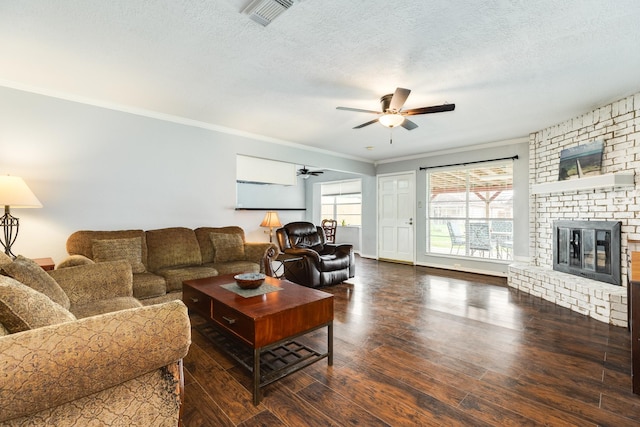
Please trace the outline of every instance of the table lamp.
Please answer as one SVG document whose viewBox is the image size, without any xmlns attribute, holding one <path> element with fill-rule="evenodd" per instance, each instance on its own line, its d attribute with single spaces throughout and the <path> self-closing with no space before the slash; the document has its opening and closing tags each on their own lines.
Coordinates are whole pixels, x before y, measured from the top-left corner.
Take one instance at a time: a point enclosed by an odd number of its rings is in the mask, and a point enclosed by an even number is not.
<svg viewBox="0 0 640 427">
<path fill-rule="evenodd" d="M 0 205 L 5 205 L 4 214 L 0 219 L 0 225 L 3 230 L 3 236 L 0 237 L 0 243 L 4 248 L 5 254 L 15 259 L 15 254 L 12 253 L 11 248 L 17 238 L 19 227 L 19 219 L 10 215 L 10 208 L 38 208 L 43 207 L 41 203 L 29 188 L 23 179 L 19 177 L 6 175 L 7 176 L 0 176 Z"/>
<path fill-rule="evenodd" d="M 270 243 L 272 243 L 273 233 L 273 227 L 281 227 L 282 225 L 280 222 L 277 212 L 273 211 L 267 211 L 263 220 L 260 225 L 262 227 L 269 227 L 269 231 Z"/>
</svg>

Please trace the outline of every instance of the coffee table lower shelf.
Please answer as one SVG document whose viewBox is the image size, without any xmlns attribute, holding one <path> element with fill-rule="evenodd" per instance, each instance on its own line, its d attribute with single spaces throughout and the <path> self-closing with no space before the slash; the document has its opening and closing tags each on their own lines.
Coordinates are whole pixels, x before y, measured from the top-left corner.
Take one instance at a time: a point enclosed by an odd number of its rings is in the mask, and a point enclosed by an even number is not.
<svg viewBox="0 0 640 427">
<path fill-rule="evenodd" d="M 332 347 L 333 337 L 332 321 L 330 323 L 308 330 L 300 334 L 261 348 L 254 349 L 244 344 L 234 337 L 227 334 L 222 330 L 207 322 L 193 327 L 213 343 L 219 349 L 239 363 L 242 367 L 253 374 L 253 405 L 259 405 L 262 388 L 272 383 L 323 359 L 328 358 L 328 364 L 333 365 L 333 351 Z M 328 347 L 326 352 L 320 352 L 294 339 L 324 327 L 328 327 Z"/>
</svg>

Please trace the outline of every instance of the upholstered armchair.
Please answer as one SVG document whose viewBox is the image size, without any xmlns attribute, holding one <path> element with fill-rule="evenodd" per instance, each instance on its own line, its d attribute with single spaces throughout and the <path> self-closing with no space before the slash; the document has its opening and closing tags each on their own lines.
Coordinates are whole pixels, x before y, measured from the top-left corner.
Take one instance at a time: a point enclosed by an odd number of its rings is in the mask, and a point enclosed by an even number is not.
<svg viewBox="0 0 640 427">
<path fill-rule="evenodd" d="M 19 256 L 14 261 L 0 253 L 0 406 L 0 426 L 178 426 L 183 394 L 182 359 L 187 353 L 191 340 L 190 322 L 186 306 L 178 300 L 143 307 L 133 296 L 131 267 L 127 261 L 116 261 L 75 266 L 54 271 L 49 275 L 34 262 Z"/>
<path fill-rule="evenodd" d="M 318 287 L 340 283 L 355 275 L 355 261 L 352 244 L 337 244 L 327 243 L 322 227 L 306 222 L 292 222 L 277 230 L 276 234 L 281 251 L 285 254 L 300 257 L 300 261 L 288 262 L 284 272 L 287 279 L 299 284 L 310 287 Z"/>
</svg>

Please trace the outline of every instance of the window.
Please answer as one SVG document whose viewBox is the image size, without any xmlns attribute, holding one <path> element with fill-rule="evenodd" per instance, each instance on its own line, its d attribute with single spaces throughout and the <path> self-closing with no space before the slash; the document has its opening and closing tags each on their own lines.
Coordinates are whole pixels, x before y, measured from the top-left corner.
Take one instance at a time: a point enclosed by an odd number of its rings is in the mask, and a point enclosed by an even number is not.
<svg viewBox="0 0 640 427">
<path fill-rule="evenodd" d="M 326 183 L 321 183 L 321 219 L 335 219 L 339 225 L 361 226 L 361 206 L 362 202 L 361 185 L 361 180 L 354 180 Z"/>
<path fill-rule="evenodd" d="M 427 232 L 427 247 L 429 253 L 508 260 L 512 260 L 513 234 L 513 170 L 512 161 L 471 166 L 456 169 L 436 170 L 427 173 L 428 211 Z"/>
</svg>

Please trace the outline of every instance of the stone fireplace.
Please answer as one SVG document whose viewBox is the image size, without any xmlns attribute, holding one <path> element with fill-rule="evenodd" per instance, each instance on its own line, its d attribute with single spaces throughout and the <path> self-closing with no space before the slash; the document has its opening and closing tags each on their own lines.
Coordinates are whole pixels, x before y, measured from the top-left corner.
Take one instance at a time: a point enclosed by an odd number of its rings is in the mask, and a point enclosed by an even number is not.
<svg viewBox="0 0 640 427">
<path fill-rule="evenodd" d="M 529 217 L 529 261 L 515 263 L 509 266 L 509 285 L 604 322 L 620 326 L 627 326 L 627 280 L 630 250 L 640 250 L 633 245 L 640 246 L 640 195 L 637 190 L 637 171 L 640 167 L 640 93 L 593 110 L 583 115 L 531 134 L 529 145 L 530 212 Z M 620 223 L 620 258 L 611 261 L 613 270 L 619 270 L 619 284 L 606 283 L 589 277 L 572 275 L 565 271 L 554 270 L 554 224 L 563 221 L 598 222 L 604 221 Z M 599 140 L 604 141 L 604 147 L 601 176 L 558 181 L 561 150 Z"/>
</svg>

